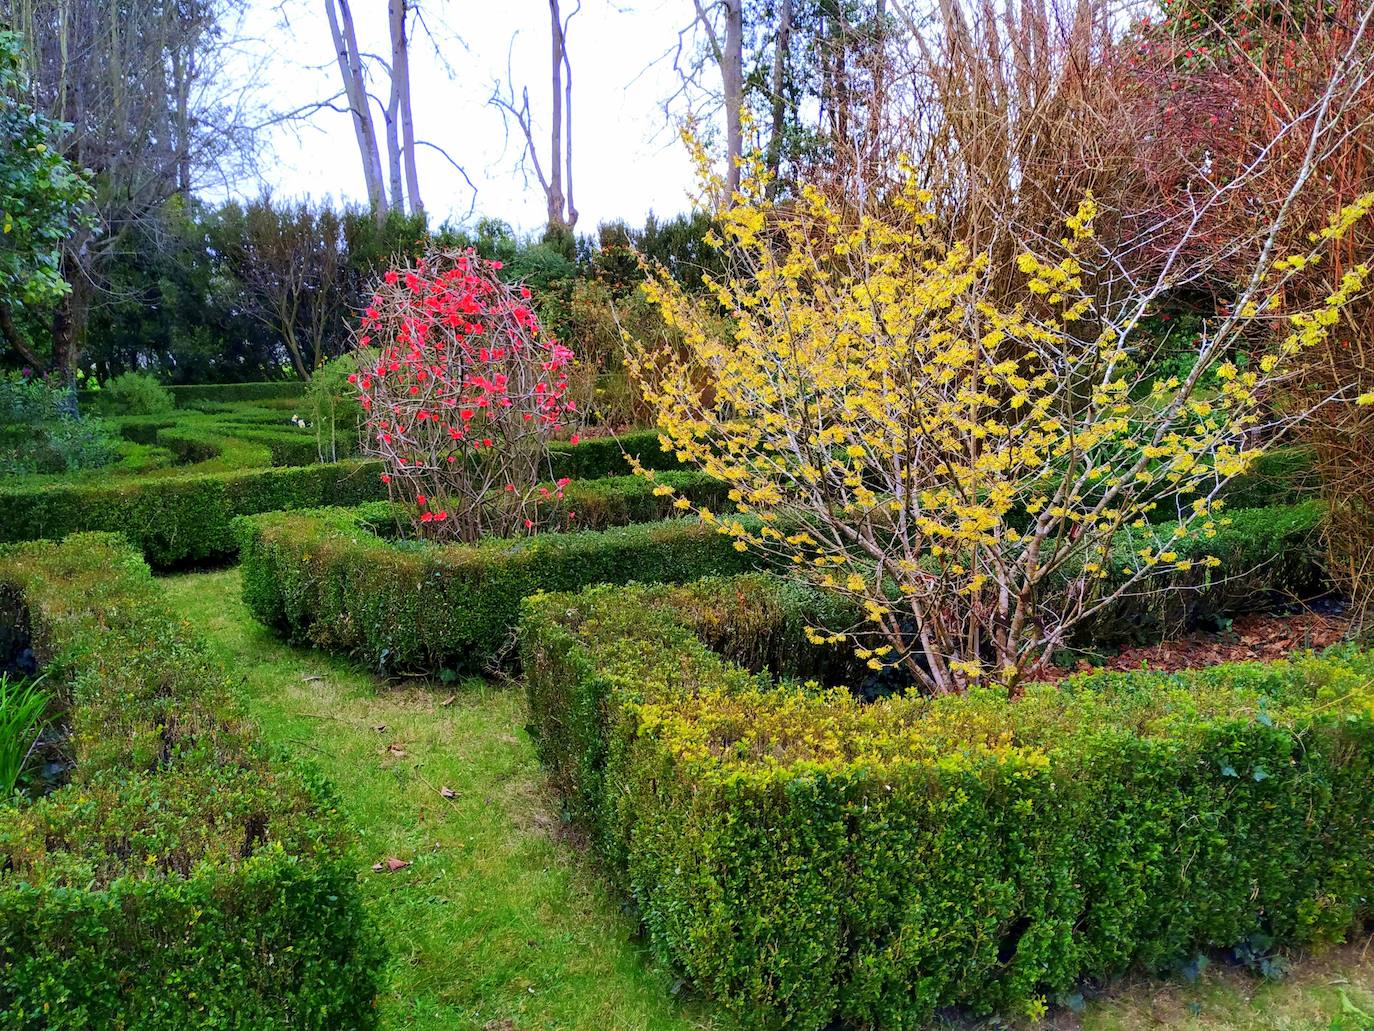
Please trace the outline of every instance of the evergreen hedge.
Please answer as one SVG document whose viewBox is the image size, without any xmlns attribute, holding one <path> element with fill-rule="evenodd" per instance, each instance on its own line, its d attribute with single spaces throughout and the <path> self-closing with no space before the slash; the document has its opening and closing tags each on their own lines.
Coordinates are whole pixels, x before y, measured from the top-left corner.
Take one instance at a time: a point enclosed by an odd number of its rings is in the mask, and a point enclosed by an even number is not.
<svg viewBox="0 0 1374 1031">
<path fill-rule="evenodd" d="M 917 1028 L 945 1007 L 1030 1014 L 1085 983 L 1102 984 L 1131 969 L 1168 970 L 1209 949 L 1235 948 L 1242 955 L 1340 940 L 1369 913 L 1374 889 L 1374 656 L 1348 652 L 1269 665 L 1245 663 L 1180 674 L 1098 674 L 1031 688 L 1015 704 L 993 691 L 933 700 L 909 695 L 864 705 L 853 694 L 791 680 L 826 666 L 799 628 L 825 619 L 824 600 L 758 574 L 685 586 L 601 587 L 528 599 L 521 623 L 521 651 L 537 748 L 574 820 L 589 834 L 612 876 L 635 904 L 654 951 L 748 1027 L 818 1029 L 839 1021 L 886 1028 Z"/>
<path fill-rule="evenodd" d="M 30 649 L 65 712 L 74 764 L 70 783 L 30 803 L 0 802 L 0 1025 L 16 1029 L 365 1028 L 373 1026 L 380 946 L 361 904 L 351 840 L 328 789 L 314 774 L 264 747 L 234 709 L 228 675 L 164 601 L 139 555 L 112 535 L 93 534 L 5 549 L 0 555 L 0 636 L 9 653 Z M 15 656 L 0 653 L 0 667 Z"/>
<path fill-rule="evenodd" d="M 398 518 L 389 506 L 267 513 L 238 521 L 245 602 L 261 622 L 318 647 L 352 652 L 381 670 L 483 669 L 505 648 L 522 598 L 539 590 L 570 590 L 596 583 L 675 582 L 760 568 L 768 559 L 753 549 L 737 552 L 733 541 L 693 517 L 652 522 L 672 513 L 672 498 L 653 495 L 655 484 L 673 485 L 677 495 L 721 510 L 727 500 L 725 486 L 698 473 L 666 472 L 649 483 L 632 476 L 574 483 L 567 501 L 587 529 L 469 545 L 443 545 L 387 539 Z M 1265 608 L 1286 595 L 1309 596 L 1321 583 L 1318 503 L 1234 512 L 1214 539 L 1180 541 L 1180 556 L 1214 554 L 1223 564 L 1211 571 L 1198 564 L 1171 577 L 1176 590 L 1125 596 L 1082 628 L 1081 642 L 1098 646 L 1151 639 L 1209 618 Z"/>
<path fill-rule="evenodd" d="M 757 556 L 736 552 L 731 541 L 695 519 L 662 519 L 672 511 L 672 498 L 654 496 L 652 483 L 631 476 L 572 482 L 563 499 L 585 530 L 447 545 L 388 540 L 399 514 L 388 504 L 349 509 L 273 512 L 237 520 L 244 600 L 261 622 L 318 647 L 353 652 L 384 672 L 483 669 L 508 645 L 522 598 L 541 589 L 573 588 L 599 582 L 690 579 L 722 571 L 741 571 L 757 565 Z M 718 505 L 724 501 L 725 486 L 700 474 L 665 471 L 657 480 L 677 487 L 678 494 Z"/>
<path fill-rule="evenodd" d="M 236 516 L 281 510 L 353 505 L 386 498 L 379 461 L 357 460 L 318 464 L 313 433 L 284 426 L 280 413 L 248 409 L 237 415 L 187 413 L 122 420 L 121 431 L 130 441 L 172 451 L 183 465 L 152 467 L 145 452 L 129 453 L 125 476 L 115 467 L 99 477 L 23 479 L 0 486 L 0 543 L 61 538 L 75 531 L 121 531 L 144 550 L 148 562 L 159 568 L 226 559 L 237 550 L 230 524 Z M 556 473 L 584 480 L 620 474 L 628 468 L 624 453 L 637 454 L 647 468 L 671 468 L 677 460 L 660 450 L 655 433 L 641 432 L 553 447 Z"/>
</svg>

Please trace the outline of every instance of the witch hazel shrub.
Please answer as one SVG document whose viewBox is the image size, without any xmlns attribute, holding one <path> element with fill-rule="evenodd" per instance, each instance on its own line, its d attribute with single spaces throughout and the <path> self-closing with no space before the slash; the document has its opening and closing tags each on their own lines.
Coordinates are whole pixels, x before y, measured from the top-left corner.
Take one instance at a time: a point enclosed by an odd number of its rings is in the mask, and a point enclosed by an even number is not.
<svg viewBox="0 0 1374 1031">
<path fill-rule="evenodd" d="M 542 330 L 527 287 L 504 283 L 499 277 L 502 264 L 466 251 L 433 251 L 411 265 L 391 267 L 379 278 L 354 338 L 359 357 L 358 372 L 348 378 L 358 389 L 363 410 L 362 450 L 384 461 L 382 477 L 394 499 L 410 505 L 417 537 L 471 542 L 485 536 L 510 536 L 571 525 L 576 515 L 559 505 L 567 479 L 553 480 L 549 444 L 569 434 L 576 444 L 579 412 L 567 393 L 574 352 Z"/>
</svg>

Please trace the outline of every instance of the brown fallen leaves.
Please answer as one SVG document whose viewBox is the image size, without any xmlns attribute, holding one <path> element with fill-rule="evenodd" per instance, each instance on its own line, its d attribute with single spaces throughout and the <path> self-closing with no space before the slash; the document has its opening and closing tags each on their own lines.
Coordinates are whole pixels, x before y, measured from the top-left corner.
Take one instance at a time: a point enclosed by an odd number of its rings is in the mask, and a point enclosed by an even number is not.
<svg viewBox="0 0 1374 1031">
<path fill-rule="evenodd" d="M 1293 615 L 1250 615 L 1237 617 L 1229 630 L 1218 632 L 1195 631 L 1182 637 L 1147 646 L 1127 648 L 1097 667 L 1080 660 L 1073 669 L 1050 667 L 1041 672 L 1044 680 L 1058 681 L 1074 673 L 1098 669 L 1112 671 L 1150 670 L 1164 672 L 1203 668 L 1222 663 L 1244 661 L 1270 661 L 1285 658 L 1297 651 L 1307 649 L 1320 650 L 1341 641 L 1348 628 L 1349 619 L 1312 612 L 1301 612 Z"/>
</svg>

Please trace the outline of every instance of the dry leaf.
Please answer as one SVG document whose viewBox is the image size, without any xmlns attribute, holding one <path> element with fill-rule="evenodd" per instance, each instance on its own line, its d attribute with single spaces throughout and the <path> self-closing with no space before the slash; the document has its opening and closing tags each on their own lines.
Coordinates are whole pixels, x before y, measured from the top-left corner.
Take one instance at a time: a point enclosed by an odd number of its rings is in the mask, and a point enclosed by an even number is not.
<svg viewBox="0 0 1374 1031">
<path fill-rule="evenodd" d="M 374 872 L 396 872 L 412 865 L 412 863 L 395 857 L 389 857 L 384 862 L 379 862 L 372 867 Z"/>
<path fill-rule="evenodd" d="M 452 705 L 456 699 L 456 695 L 451 694 L 441 701 L 440 705 L 444 707 L 448 707 Z"/>
<path fill-rule="evenodd" d="M 440 790 L 442 797 L 450 799 L 457 797 L 457 793 L 447 786 L 443 786 Z"/>
</svg>

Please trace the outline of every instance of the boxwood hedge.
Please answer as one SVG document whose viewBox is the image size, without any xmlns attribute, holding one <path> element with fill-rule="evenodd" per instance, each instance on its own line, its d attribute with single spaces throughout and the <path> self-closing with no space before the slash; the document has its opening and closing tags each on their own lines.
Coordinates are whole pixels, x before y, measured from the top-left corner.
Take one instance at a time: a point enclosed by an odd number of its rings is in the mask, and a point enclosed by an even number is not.
<svg viewBox="0 0 1374 1031">
<path fill-rule="evenodd" d="M 384 672 L 484 668 L 509 641 L 521 598 L 538 590 L 581 587 L 589 583 L 689 579 L 717 572 L 743 571 L 758 564 L 755 555 L 738 553 L 727 538 L 695 519 L 662 519 L 672 512 L 672 498 L 654 496 L 653 484 L 630 476 L 572 482 L 564 499 L 586 529 L 511 539 L 492 539 L 473 545 L 441 545 L 388 540 L 398 514 L 388 504 L 312 511 L 272 512 L 237 520 L 244 599 L 258 620 L 316 646 L 353 652 Z M 669 471 L 658 475 L 681 495 L 719 506 L 727 488 L 700 474 Z"/>
<path fill-rule="evenodd" d="M 130 475 L 119 475 L 117 469 L 78 479 L 47 477 L 0 484 L 0 543 L 59 538 L 80 531 L 121 531 L 142 548 L 149 562 L 159 568 L 226 559 L 237 549 L 229 523 L 239 515 L 279 510 L 354 505 L 386 497 L 378 462 L 362 460 L 317 464 L 315 439 L 309 432 L 282 428 L 280 412 L 235 415 L 159 417 L 123 420 L 122 431 L 131 441 L 170 450 L 187 466 L 154 466 L 143 451 L 128 456 Z M 672 468 L 677 460 L 660 450 L 656 433 L 632 433 L 619 437 L 554 446 L 554 464 L 559 475 L 590 479 L 623 473 L 628 468 L 623 454 L 637 454 L 647 468 Z"/>
<path fill-rule="evenodd" d="M 1352 652 L 1175 674 L 1102 674 L 1079 677 L 1059 687 L 1033 686 L 1015 704 L 992 692 L 934 700 L 911 696 L 864 704 L 849 693 L 787 679 L 825 665 L 798 629 L 825 617 L 816 598 L 756 574 L 683 586 L 596 587 L 579 594 L 542 594 L 525 601 L 520 642 L 536 746 L 573 818 L 589 833 L 613 877 L 632 899 L 655 951 L 749 1027 L 815 1029 L 843 1020 L 864 1027 L 915 1028 L 944 1007 L 1036 1014 L 1058 995 L 1135 969 L 1166 969 L 1208 949 L 1277 947 L 1338 941 L 1369 912 L 1374 888 L 1374 656 Z M 760 656 L 782 663 L 761 672 Z"/>
<path fill-rule="evenodd" d="M 208 384 L 174 385 L 169 387 L 177 407 L 185 407 L 201 401 L 227 403 L 300 398 L 304 392 L 304 383 L 295 380 L 287 381 Z M 78 404 L 85 408 L 93 406 L 99 396 L 99 390 L 78 390 Z"/>
<path fill-rule="evenodd" d="M 361 904 L 350 840 L 327 787 L 314 774 L 267 750 L 240 719 L 230 700 L 228 675 L 163 600 L 142 559 L 117 537 L 96 534 L 11 548 L 0 553 L 0 635 L 7 652 L 31 650 L 65 711 L 74 766 L 69 783 L 30 803 L 0 802 L 0 1024 L 8 1028 L 325 1028 L 373 1026 L 380 946 Z"/>
<path fill-rule="evenodd" d="M 352 652 L 383 670 L 473 669 L 488 665 L 507 640 L 522 597 L 538 590 L 568 590 L 599 582 L 671 582 L 760 568 L 766 559 L 752 550 L 742 554 L 716 530 L 692 518 L 650 522 L 672 513 L 671 499 L 654 496 L 653 485 L 631 476 L 575 483 L 570 503 L 586 530 L 470 545 L 442 546 L 386 539 L 396 515 L 387 507 L 265 513 L 238 521 L 245 601 L 260 621 L 316 646 Z M 1150 639 L 1209 618 L 1269 607 L 1280 595 L 1310 596 L 1321 582 L 1318 503 L 1240 511 L 1212 540 L 1179 542 L 1179 555 L 1214 554 L 1223 564 L 1211 571 L 1200 564 L 1173 577 L 1177 590 L 1124 597 L 1083 628 L 1080 641 L 1096 646 Z M 658 473 L 655 483 L 674 486 L 679 496 L 724 509 L 725 487 L 695 472 Z"/>
</svg>

